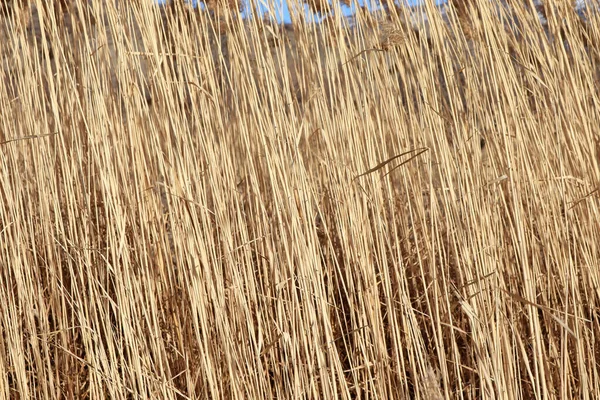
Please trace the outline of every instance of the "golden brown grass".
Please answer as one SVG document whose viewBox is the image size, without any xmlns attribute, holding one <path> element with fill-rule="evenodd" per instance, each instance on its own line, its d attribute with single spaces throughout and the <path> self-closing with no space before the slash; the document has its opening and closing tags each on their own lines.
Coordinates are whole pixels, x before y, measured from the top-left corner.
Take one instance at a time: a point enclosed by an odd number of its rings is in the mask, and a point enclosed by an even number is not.
<svg viewBox="0 0 600 400">
<path fill-rule="evenodd" d="M 599 17 L 593 13 L 583 22 L 565 1 L 544 9 L 549 24 L 544 28 L 526 3 L 510 2 L 520 24 L 508 25 L 509 14 L 478 0 L 451 6 L 446 21 L 430 3 L 428 31 L 411 29 L 405 8 L 388 8 L 387 16 L 358 14 L 357 28 L 349 30 L 340 19 L 330 18 L 319 26 L 306 24 L 296 15 L 294 27 L 282 27 L 259 20 L 241 21 L 225 1 L 213 18 L 177 3 L 163 9 L 142 1 L 122 3 L 70 1 L 59 7 L 17 7 L 3 13 L 1 37 L 0 105 L 0 398 L 304 399 L 505 399 L 600 398 L 600 227 L 598 189 L 600 174 Z"/>
</svg>

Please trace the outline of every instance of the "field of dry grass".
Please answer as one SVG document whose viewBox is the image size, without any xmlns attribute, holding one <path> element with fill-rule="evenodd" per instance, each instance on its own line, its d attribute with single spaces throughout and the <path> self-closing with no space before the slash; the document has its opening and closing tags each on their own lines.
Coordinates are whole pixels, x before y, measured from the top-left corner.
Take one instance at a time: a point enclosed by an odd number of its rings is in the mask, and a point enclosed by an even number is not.
<svg viewBox="0 0 600 400">
<path fill-rule="evenodd" d="M 0 5 L 0 396 L 7 399 L 595 399 L 600 398 L 600 28 L 600 17 L 594 9 L 579 15 L 567 0 L 531 8 L 528 1 L 512 0 L 500 8 L 485 0 L 454 0 L 443 10 L 427 4 L 427 30 L 401 7 L 375 14 L 360 10 L 352 27 L 332 16 L 316 27 L 295 16 L 290 26 L 232 17 L 235 4 L 211 3 L 213 15 L 177 5 L 159 7 L 143 1 L 117 2 L 75 0 L 58 2 L 3 1 Z"/>
</svg>

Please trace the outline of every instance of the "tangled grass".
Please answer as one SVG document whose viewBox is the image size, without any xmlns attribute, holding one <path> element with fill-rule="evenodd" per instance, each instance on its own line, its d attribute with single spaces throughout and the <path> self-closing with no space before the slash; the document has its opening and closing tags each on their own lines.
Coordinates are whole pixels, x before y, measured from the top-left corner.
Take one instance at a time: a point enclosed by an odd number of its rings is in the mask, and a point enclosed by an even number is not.
<svg viewBox="0 0 600 400">
<path fill-rule="evenodd" d="M 451 2 L 444 10 L 426 4 L 427 30 L 407 10 L 390 4 L 379 14 L 360 11 L 352 28 L 336 17 L 312 26 L 297 15 L 290 26 L 236 18 L 233 4 L 215 2 L 209 15 L 176 2 L 161 8 L 138 0 L 126 3 L 70 1 L 29 4 L 22 1 L 2 2 L 0 94 L 0 398 L 325 399 L 413 398 L 418 399 L 503 399 L 600 398 L 600 246 L 598 187 L 600 174 L 599 16 L 590 9 L 583 19 L 566 1 L 534 8 L 514 0 L 502 8 L 481 0 Z"/>
</svg>

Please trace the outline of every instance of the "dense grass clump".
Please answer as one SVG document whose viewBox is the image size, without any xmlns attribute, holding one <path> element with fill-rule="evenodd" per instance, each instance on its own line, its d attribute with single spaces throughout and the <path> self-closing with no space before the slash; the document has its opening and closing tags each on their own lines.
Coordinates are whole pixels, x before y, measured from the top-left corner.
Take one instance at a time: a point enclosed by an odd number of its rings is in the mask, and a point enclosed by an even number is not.
<svg viewBox="0 0 600 400">
<path fill-rule="evenodd" d="M 122 1 L 2 2 L 0 38 L 0 398 L 193 399 L 488 399 L 600 398 L 600 221 L 598 191 L 600 176 L 600 19 L 595 9 L 576 10 L 567 2 L 530 3 L 514 0 L 500 5 L 483 0 L 455 1 L 441 8 L 428 4 L 417 10 L 388 4 L 375 14 L 361 9 L 352 22 L 333 16 L 338 5 L 312 2 L 331 15 L 316 26 L 297 14 L 290 25 L 277 25 L 266 19 L 240 19 L 237 2 L 207 2 L 203 11 L 177 1 L 161 7 L 145 1 Z"/>
</svg>

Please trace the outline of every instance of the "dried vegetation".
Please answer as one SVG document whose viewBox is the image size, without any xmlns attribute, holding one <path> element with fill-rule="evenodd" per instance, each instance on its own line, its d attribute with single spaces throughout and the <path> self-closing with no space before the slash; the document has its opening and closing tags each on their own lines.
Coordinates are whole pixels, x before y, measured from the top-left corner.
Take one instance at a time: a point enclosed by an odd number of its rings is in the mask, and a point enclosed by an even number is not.
<svg viewBox="0 0 600 400">
<path fill-rule="evenodd" d="M 0 57 L 0 398 L 322 399 L 492 399 L 600 398 L 600 221 L 598 191 L 600 174 L 599 15 L 589 8 L 579 13 L 565 0 L 532 7 L 529 1 L 512 0 L 502 6 L 482 0 L 452 2 L 442 9 L 428 4 L 416 13 L 389 3 L 379 14 L 359 10 L 353 24 L 332 16 L 316 27 L 296 15 L 291 26 L 237 18 L 238 3 L 211 2 L 204 13 L 179 2 L 160 7 L 143 1 L 119 2 L 73 0 L 57 2 L 2 1 Z"/>
</svg>

